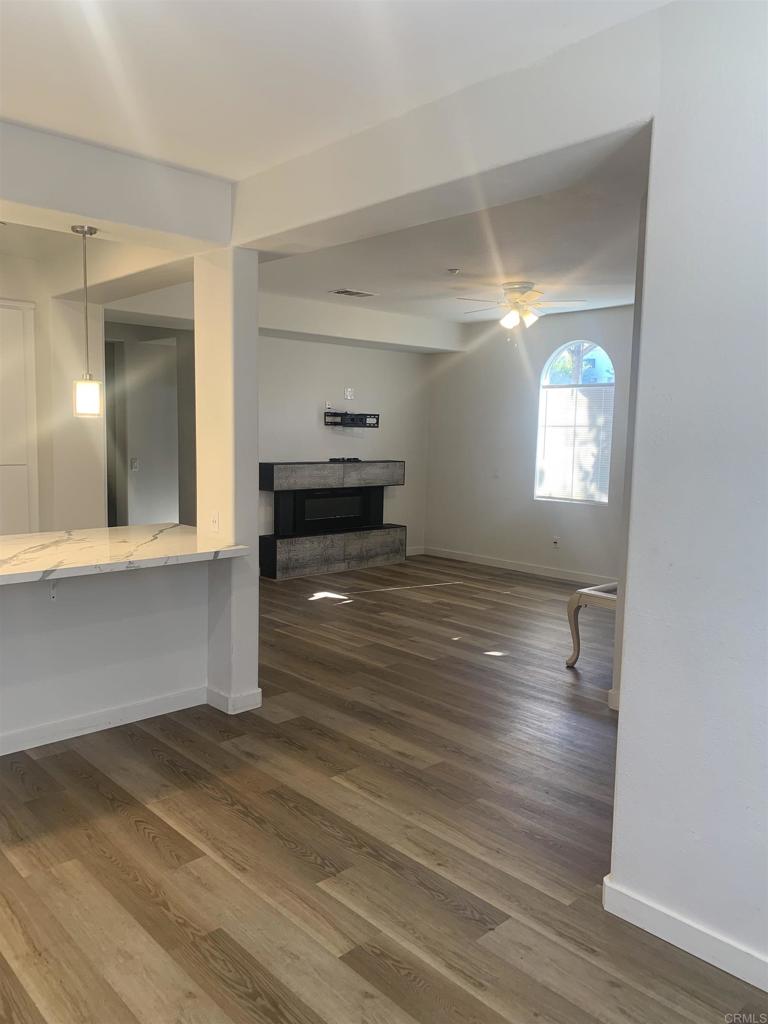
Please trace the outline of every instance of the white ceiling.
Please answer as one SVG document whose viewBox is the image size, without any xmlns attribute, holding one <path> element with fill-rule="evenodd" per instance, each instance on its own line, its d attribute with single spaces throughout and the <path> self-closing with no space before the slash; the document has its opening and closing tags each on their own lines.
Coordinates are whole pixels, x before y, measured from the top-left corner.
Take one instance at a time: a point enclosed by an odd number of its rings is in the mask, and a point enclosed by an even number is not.
<svg viewBox="0 0 768 1024">
<path fill-rule="evenodd" d="M 661 0 L 504 0 L 377 0 L 194 0 L 112 0 L 3 0 L 0 10 L 0 115 L 7 119 L 238 180 L 264 168 L 318 148 L 476 82 L 536 62 L 562 48 L 660 5 Z"/>
<path fill-rule="evenodd" d="M 50 230 L 13 223 L 0 225 L 0 254 L 36 260 L 56 259 L 61 256 L 78 254 L 81 250 L 82 243 L 80 238 L 71 233 Z M 88 243 L 89 247 L 99 243 L 94 239 Z"/>
<path fill-rule="evenodd" d="M 556 192 L 311 253 L 265 262 L 260 268 L 260 285 L 266 291 L 459 322 L 498 319 L 497 311 L 473 312 L 487 303 L 458 301 L 457 295 L 498 300 L 503 282 L 531 280 L 546 300 L 558 300 L 551 313 L 633 303 L 640 204 L 647 180 L 648 136 L 642 133 L 586 182 Z M 377 293 L 371 298 L 344 298 L 328 293 L 341 287 Z M 461 268 L 460 275 L 450 275 L 447 268 Z"/>
</svg>

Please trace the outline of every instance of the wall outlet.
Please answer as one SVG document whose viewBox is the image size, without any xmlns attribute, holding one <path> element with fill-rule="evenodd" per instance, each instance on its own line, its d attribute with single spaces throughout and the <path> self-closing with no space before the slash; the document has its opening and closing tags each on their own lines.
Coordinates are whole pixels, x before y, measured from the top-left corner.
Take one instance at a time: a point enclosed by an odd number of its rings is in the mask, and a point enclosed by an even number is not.
<svg viewBox="0 0 768 1024">
<path fill-rule="evenodd" d="M 354 394 L 354 388 L 350 387 L 345 387 L 344 394 L 345 400 L 354 400 L 355 395 Z"/>
<path fill-rule="evenodd" d="M 218 511 L 213 511 L 211 514 L 210 523 L 210 527 L 212 532 L 219 533 L 219 515 Z"/>
<path fill-rule="evenodd" d="M 559 547 L 560 541 L 560 540 L 559 536 L 554 536 L 552 542 L 554 547 Z"/>
<path fill-rule="evenodd" d="M 134 472 L 138 472 L 140 468 L 140 462 L 138 457 L 130 457 L 130 471 Z"/>
</svg>

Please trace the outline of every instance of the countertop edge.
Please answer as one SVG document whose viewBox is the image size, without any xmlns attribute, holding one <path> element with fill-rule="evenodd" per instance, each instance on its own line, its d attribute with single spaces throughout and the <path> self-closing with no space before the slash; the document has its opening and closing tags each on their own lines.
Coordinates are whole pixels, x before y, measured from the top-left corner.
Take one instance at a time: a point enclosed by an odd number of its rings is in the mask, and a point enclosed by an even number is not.
<svg viewBox="0 0 768 1024">
<path fill-rule="evenodd" d="M 0 586 L 33 582 L 43 582 L 89 575 L 103 575 L 111 573 L 180 564 L 228 559 L 248 555 L 253 551 L 250 546 L 237 544 L 203 551 L 184 552 L 162 555 L 158 554 L 121 561 L 72 565 L 39 569 L 21 569 L 17 572 L 8 572 L 0 575 Z"/>
</svg>

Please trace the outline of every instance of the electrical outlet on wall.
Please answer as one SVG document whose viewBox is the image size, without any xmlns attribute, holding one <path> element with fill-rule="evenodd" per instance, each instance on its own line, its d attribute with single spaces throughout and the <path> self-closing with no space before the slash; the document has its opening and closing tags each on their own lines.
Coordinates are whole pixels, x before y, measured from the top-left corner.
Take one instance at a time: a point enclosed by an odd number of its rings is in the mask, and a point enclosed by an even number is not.
<svg viewBox="0 0 768 1024">
<path fill-rule="evenodd" d="M 354 387 L 345 387 L 344 394 L 345 400 L 354 400 Z"/>
<path fill-rule="evenodd" d="M 553 541 L 552 539 L 553 546 L 557 548 L 558 547 L 560 546 L 560 537 L 558 536 L 553 536 Z"/>
<path fill-rule="evenodd" d="M 212 532 L 219 533 L 219 515 L 218 511 L 213 511 L 211 514 L 210 525 Z"/>
</svg>

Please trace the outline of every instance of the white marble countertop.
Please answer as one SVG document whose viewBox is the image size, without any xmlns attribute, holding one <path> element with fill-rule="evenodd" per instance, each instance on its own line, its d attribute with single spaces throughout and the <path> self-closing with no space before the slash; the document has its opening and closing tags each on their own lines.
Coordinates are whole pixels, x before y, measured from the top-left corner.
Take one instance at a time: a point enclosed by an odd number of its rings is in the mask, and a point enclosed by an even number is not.
<svg viewBox="0 0 768 1024">
<path fill-rule="evenodd" d="M 248 554 L 251 548 L 241 545 L 217 546 L 214 538 L 200 536 L 196 528 L 172 523 L 136 526 L 86 529 L 32 534 L 0 535 L 0 585 L 16 583 L 53 580 L 70 577 L 233 557 Z"/>
</svg>

